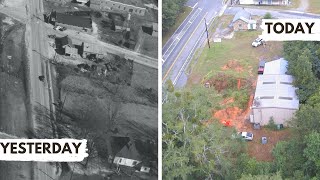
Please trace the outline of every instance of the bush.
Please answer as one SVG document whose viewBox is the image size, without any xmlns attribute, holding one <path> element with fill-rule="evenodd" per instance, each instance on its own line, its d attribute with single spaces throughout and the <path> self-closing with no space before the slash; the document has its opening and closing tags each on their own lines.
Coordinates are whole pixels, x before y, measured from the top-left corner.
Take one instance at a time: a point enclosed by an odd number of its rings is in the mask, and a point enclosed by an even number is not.
<svg viewBox="0 0 320 180">
<path fill-rule="evenodd" d="M 277 125 L 276 125 L 273 117 L 271 117 L 269 121 L 268 125 L 264 126 L 272 130 L 277 130 Z"/>
<path fill-rule="evenodd" d="M 273 18 L 271 14 L 268 12 L 264 15 L 263 19 L 272 19 Z"/>
</svg>

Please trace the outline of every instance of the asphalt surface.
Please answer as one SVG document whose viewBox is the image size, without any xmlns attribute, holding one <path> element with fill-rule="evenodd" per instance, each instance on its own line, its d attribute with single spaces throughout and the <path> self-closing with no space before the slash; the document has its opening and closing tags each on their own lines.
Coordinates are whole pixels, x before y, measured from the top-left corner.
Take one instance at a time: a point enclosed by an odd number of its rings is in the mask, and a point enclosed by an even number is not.
<svg viewBox="0 0 320 180">
<path fill-rule="evenodd" d="M 256 8 L 246 8 L 244 9 L 253 15 L 259 16 L 263 16 L 268 12 L 274 17 L 284 19 L 284 18 L 295 19 L 315 18 L 320 18 L 320 15 L 316 14 L 306 13 L 297 11 L 285 10 L 270 10 L 261 8 L 258 6 L 254 7 Z M 242 7 L 229 7 L 225 10 L 225 14 L 228 15 L 235 15 L 238 11 L 242 9 Z"/>
<path fill-rule="evenodd" d="M 29 0 L 27 7 L 27 13 L 28 17 L 27 30 L 30 30 L 29 45 L 29 53 L 31 48 L 31 50 L 29 62 L 30 74 L 30 84 L 31 82 L 30 91 L 30 100 L 33 108 L 34 107 L 39 104 L 49 109 L 52 107 L 52 103 L 50 103 L 50 91 L 49 84 L 51 84 L 48 74 L 47 69 L 48 62 L 46 58 L 45 58 L 48 53 L 48 45 L 46 39 L 46 31 L 44 27 L 42 14 L 44 11 L 42 0 Z M 41 162 L 34 162 L 34 180 L 48 180 L 54 178 L 54 169 L 49 163 Z M 41 75 L 45 76 L 44 82 L 39 80 L 39 76 L 43 76 Z M 35 120 L 35 115 L 36 114 L 32 113 L 32 119 Z M 35 121 L 33 121 L 33 126 L 36 127 Z"/>
<path fill-rule="evenodd" d="M 205 29 L 205 18 L 208 25 L 216 17 L 223 6 L 222 0 L 189 0 L 186 5 L 192 7 L 193 9 L 189 16 L 185 20 L 176 31 L 168 41 L 163 47 L 162 51 L 163 55 L 162 63 L 162 75 L 163 83 L 170 78 L 176 87 L 182 87 L 186 82 L 186 78 L 184 78 L 184 70 L 187 66 L 188 62 L 191 58 L 197 47 L 205 42 L 206 38 Z"/>
</svg>

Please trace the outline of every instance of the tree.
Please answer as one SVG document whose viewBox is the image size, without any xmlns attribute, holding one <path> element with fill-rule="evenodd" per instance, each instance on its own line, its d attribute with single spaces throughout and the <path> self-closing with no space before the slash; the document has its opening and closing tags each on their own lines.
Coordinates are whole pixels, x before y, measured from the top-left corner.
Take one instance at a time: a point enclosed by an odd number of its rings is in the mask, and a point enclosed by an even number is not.
<svg viewBox="0 0 320 180">
<path fill-rule="evenodd" d="M 163 32 L 165 32 L 171 27 L 175 24 L 176 19 L 179 13 L 180 13 L 184 6 L 184 2 L 185 4 L 186 0 L 163 0 L 162 5 L 163 9 L 162 14 L 162 19 L 163 21 L 162 26 Z"/>
<path fill-rule="evenodd" d="M 212 120 L 211 110 L 219 104 L 213 104 L 222 98 L 213 90 L 202 87 L 197 87 L 189 91 L 180 91 L 169 94 L 168 102 L 163 105 L 163 171 L 164 179 L 222 179 L 222 177 L 231 176 L 229 170 L 232 166 L 231 161 L 236 159 L 237 155 L 243 150 L 243 141 L 231 140 L 233 129 L 222 127 L 222 125 L 215 121 L 206 125 L 205 121 Z"/>
<path fill-rule="evenodd" d="M 279 172 L 278 173 L 269 175 L 250 175 L 252 174 L 246 175 L 241 175 L 243 176 L 239 179 L 242 180 L 283 180 Z"/>
<path fill-rule="evenodd" d="M 320 172 L 320 151 L 319 153 L 320 145 L 320 133 L 314 131 L 309 134 L 305 136 L 305 141 L 306 147 L 303 152 L 304 156 L 307 158 L 307 162 L 305 162 L 309 165 L 310 169 L 314 169 L 315 172 Z"/>
<path fill-rule="evenodd" d="M 263 19 L 272 19 L 273 18 L 271 14 L 272 13 L 267 12 L 264 16 Z"/>
<path fill-rule="evenodd" d="M 293 139 L 289 141 L 279 141 L 273 150 L 272 153 L 275 158 L 275 159 L 274 163 L 277 170 L 280 171 L 283 177 L 291 177 L 294 173 L 295 171 L 303 169 L 303 165 L 305 161 L 305 159 L 303 156 L 303 150 L 304 146 L 303 142 L 302 142 L 297 139 Z"/>
</svg>

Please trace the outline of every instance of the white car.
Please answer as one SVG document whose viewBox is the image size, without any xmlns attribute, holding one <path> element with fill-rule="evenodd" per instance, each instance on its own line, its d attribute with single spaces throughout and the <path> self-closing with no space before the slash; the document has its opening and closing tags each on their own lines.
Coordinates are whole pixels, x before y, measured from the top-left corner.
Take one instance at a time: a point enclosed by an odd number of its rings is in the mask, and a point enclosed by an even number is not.
<svg viewBox="0 0 320 180">
<path fill-rule="evenodd" d="M 253 133 L 249 132 L 239 132 L 239 136 L 241 136 L 241 138 L 245 140 L 252 141 L 253 139 Z"/>
<path fill-rule="evenodd" d="M 257 47 L 263 44 L 263 39 L 259 38 L 257 38 L 257 40 L 256 38 L 252 44 L 253 47 Z"/>
<path fill-rule="evenodd" d="M 62 31 L 63 31 L 67 29 L 64 27 L 62 27 L 58 25 L 56 26 L 52 29 Z"/>
</svg>

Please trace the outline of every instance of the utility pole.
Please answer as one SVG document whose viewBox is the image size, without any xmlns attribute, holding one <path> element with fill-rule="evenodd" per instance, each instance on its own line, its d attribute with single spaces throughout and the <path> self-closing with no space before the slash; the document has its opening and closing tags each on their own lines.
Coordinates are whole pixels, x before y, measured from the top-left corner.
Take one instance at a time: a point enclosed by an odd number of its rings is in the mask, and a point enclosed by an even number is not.
<svg viewBox="0 0 320 180">
<path fill-rule="evenodd" d="M 207 25 L 206 18 L 204 18 L 205 22 L 206 31 L 207 35 L 207 39 L 209 48 L 210 48 L 210 44 L 209 39 L 208 29 Z"/>
</svg>

